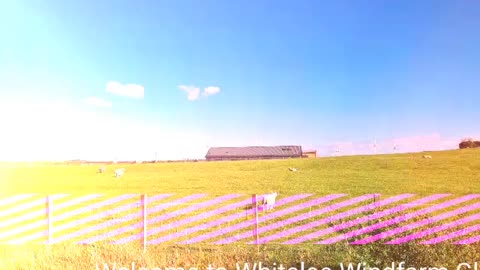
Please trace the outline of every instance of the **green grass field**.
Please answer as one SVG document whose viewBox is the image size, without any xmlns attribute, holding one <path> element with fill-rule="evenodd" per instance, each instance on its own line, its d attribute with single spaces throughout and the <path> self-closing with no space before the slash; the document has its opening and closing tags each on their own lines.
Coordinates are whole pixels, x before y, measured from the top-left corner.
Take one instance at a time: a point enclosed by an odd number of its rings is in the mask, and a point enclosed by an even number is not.
<svg viewBox="0 0 480 270">
<path fill-rule="evenodd" d="M 345 193 L 352 196 L 370 193 L 389 195 L 408 193 L 423 195 L 440 193 L 463 194 L 480 193 L 480 151 L 475 149 L 438 152 L 429 152 L 433 159 L 422 159 L 422 153 L 368 156 L 332 157 L 327 158 L 253 161 L 107 165 L 107 174 L 96 174 L 99 165 L 60 165 L 13 163 L 0 164 L 0 189 L 2 194 L 25 193 L 51 194 L 58 193 L 83 194 L 97 193 L 106 194 L 145 193 L 149 194 L 172 193 L 179 195 L 198 193 L 206 193 L 212 196 L 235 193 L 250 194 L 277 191 L 282 196 L 304 193 L 324 194 Z M 339 262 L 364 261 L 375 267 L 394 261 L 406 261 L 415 266 L 453 266 L 458 262 L 469 260 L 480 260 L 480 249 L 478 245 L 462 246 L 446 245 L 425 246 L 410 244 L 395 246 L 376 244 L 361 246 L 352 246 L 344 243 L 324 246 L 304 245 L 289 246 L 269 244 L 258 247 L 240 244 L 222 246 L 200 245 L 176 245 L 170 243 L 151 247 L 145 255 L 137 244 L 118 246 L 105 245 L 83 246 L 65 244 L 46 247 L 33 245 L 26 245 L 15 247 L 3 246 L 0 255 L 0 269 L 95 269 L 95 262 L 112 262 L 127 265 L 133 261 L 151 267 L 175 266 L 179 267 L 204 266 L 209 263 L 233 269 L 235 262 L 258 260 L 268 263 L 280 262 L 293 267 L 303 260 L 317 267 L 326 266 L 337 268 Z M 119 167 L 127 168 L 125 176 L 120 179 L 113 178 L 113 169 Z M 289 172 L 288 167 L 296 167 L 298 172 Z"/>
<path fill-rule="evenodd" d="M 11 164 L 5 163 L 0 165 L 0 190 L 4 193 L 76 193 L 80 194 L 93 193 L 176 193 L 182 194 L 201 193 L 218 194 L 241 193 L 249 194 L 276 191 L 282 194 L 291 194 L 309 192 L 318 194 L 333 193 L 363 194 L 368 193 L 396 194 L 401 193 L 414 193 L 418 194 L 447 193 L 462 194 L 480 192 L 480 150 L 472 149 L 429 153 L 434 159 L 422 159 L 422 153 L 388 155 L 333 157 L 325 158 L 253 161 L 134 164 L 108 165 L 106 174 L 96 174 L 99 165 L 69 165 Z M 126 168 L 126 175 L 120 180 L 113 178 L 113 170 L 120 167 Z M 289 172 L 288 167 L 299 168 L 298 172 Z"/>
</svg>

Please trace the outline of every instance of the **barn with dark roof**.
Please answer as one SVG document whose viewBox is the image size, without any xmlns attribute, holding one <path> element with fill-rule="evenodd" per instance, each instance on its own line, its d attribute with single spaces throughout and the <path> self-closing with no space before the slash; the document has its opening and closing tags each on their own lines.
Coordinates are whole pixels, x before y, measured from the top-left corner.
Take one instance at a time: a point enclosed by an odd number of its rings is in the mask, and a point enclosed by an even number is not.
<svg viewBox="0 0 480 270">
<path fill-rule="evenodd" d="M 290 146 L 258 146 L 236 147 L 214 147 L 210 148 L 205 157 L 207 161 L 230 160 L 246 160 L 269 159 L 302 158 L 302 150 L 301 146 Z"/>
</svg>

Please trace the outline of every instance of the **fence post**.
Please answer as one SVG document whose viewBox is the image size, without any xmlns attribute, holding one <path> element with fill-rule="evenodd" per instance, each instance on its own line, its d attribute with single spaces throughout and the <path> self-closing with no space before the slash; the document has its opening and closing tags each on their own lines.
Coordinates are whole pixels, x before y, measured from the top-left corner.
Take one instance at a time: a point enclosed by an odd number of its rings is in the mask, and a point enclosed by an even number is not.
<svg viewBox="0 0 480 270">
<path fill-rule="evenodd" d="M 146 252 L 147 240 L 147 195 L 146 193 L 142 195 L 142 204 L 143 222 L 143 251 Z"/>
<path fill-rule="evenodd" d="M 53 203 L 50 195 L 47 195 L 46 200 L 46 206 L 47 224 L 47 244 L 51 244 L 52 242 L 52 211 Z"/>
<path fill-rule="evenodd" d="M 258 211 L 257 200 L 257 196 L 258 195 L 254 194 L 252 196 L 252 207 L 254 211 L 254 217 L 255 215 L 254 223 L 253 236 L 255 240 L 255 244 L 258 245 Z"/>
</svg>

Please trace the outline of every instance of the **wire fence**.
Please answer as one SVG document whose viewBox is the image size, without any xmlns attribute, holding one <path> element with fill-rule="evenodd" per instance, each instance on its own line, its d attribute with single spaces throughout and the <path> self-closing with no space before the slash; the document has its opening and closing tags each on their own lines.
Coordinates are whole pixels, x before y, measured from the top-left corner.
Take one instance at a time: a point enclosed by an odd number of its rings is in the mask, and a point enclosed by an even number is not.
<svg viewBox="0 0 480 270">
<path fill-rule="evenodd" d="M 299 194 L 277 197 L 272 209 L 265 209 L 261 195 L 233 194 L 218 195 L 200 194 L 181 195 L 175 194 L 128 194 L 114 195 L 92 194 L 81 195 L 55 194 L 46 197 L 34 194 L 19 194 L 0 197 L 0 242 L 6 244 L 40 243 L 51 244 L 70 242 L 81 244 L 108 243 L 117 244 L 140 243 L 145 250 L 149 245 L 170 244 L 317 244 L 322 245 L 340 243 L 360 245 L 378 242 L 389 244 L 401 244 L 411 242 L 422 244 L 435 244 L 447 242 L 454 244 L 472 244 L 480 241 L 480 194 L 455 195 L 445 194 L 418 195 L 412 194 L 385 195 L 379 194 L 368 194 L 353 196 L 346 194 Z"/>
</svg>

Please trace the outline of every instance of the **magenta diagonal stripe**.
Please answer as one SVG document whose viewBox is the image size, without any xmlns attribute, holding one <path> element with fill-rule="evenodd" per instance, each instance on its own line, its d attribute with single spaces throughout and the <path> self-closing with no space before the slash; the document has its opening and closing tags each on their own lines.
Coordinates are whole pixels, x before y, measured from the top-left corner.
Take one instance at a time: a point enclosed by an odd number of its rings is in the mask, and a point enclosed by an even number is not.
<svg viewBox="0 0 480 270">
<path fill-rule="evenodd" d="M 208 229 L 212 227 L 220 225 L 243 217 L 246 215 L 251 215 L 254 213 L 253 209 L 249 209 L 244 213 L 238 213 L 217 219 L 217 220 L 198 225 L 191 228 L 185 229 L 181 231 L 161 237 L 157 238 L 154 240 L 147 242 L 150 244 L 157 244 L 163 242 L 172 240 L 172 239 L 188 235 L 195 232 Z M 279 200 L 276 204 L 278 206 L 297 200 L 305 198 L 311 196 L 311 194 L 301 194 Z M 247 200 L 251 203 L 251 199 Z"/>
<path fill-rule="evenodd" d="M 15 229 L 5 230 L 4 232 L 0 232 L 0 239 L 12 236 L 16 234 L 40 227 L 45 226 L 45 220 L 29 223 L 23 226 L 14 228 Z M 8 226 L 22 221 L 28 220 L 35 217 L 45 215 L 47 210 L 43 209 L 33 212 L 14 218 L 8 220 L 0 223 L 0 227 Z M 93 194 L 78 198 L 53 206 L 53 211 L 60 210 L 73 205 L 90 200 L 100 197 L 100 195 Z"/>
<path fill-rule="evenodd" d="M 201 235 L 181 242 L 178 244 L 188 244 L 195 243 L 221 235 L 226 234 L 226 233 L 250 226 L 253 224 L 253 220 L 249 219 L 248 221 L 242 222 L 235 225 L 212 232 Z M 277 207 L 298 200 L 311 196 L 311 194 L 299 194 L 279 200 L 276 204 Z M 210 226 L 215 226 L 222 223 L 214 221 L 209 223 Z M 243 216 L 243 213 L 239 213 L 239 216 Z"/>
<path fill-rule="evenodd" d="M 434 233 L 448 229 L 454 227 L 460 226 L 466 223 L 476 220 L 480 219 L 480 214 L 476 214 L 468 217 L 445 224 L 442 224 L 433 228 L 428 229 L 423 231 L 411 234 L 410 235 L 395 239 L 388 242 L 385 244 L 401 244 L 407 242 L 430 235 Z"/>
<path fill-rule="evenodd" d="M 54 227 L 54 232 L 59 231 L 67 227 L 71 227 L 97 220 L 113 215 L 117 214 L 136 207 L 138 207 L 142 204 L 139 202 L 136 202 L 128 204 L 109 210 L 107 210 L 92 216 L 90 216 L 82 220 L 77 221 L 61 226 Z M 63 235 L 53 240 L 53 242 L 56 243 L 74 238 L 94 231 L 102 229 L 111 225 L 113 225 L 122 221 L 116 220 L 110 220 L 99 224 L 85 228 L 69 234 Z M 159 194 L 149 199 L 152 201 L 154 200 L 157 201 L 165 198 L 171 196 L 170 194 Z M 137 217 L 138 215 L 142 215 L 142 213 L 134 213 L 129 215 L 125 216 L 125 218 Z M 158 206 L 162 209 L 169 207 L 168 203 Z M 194 195 L 186 198 L 193 200 L 197 197 Z"/>
<path fill-rule="evenodd" d="M 453 244 L 474 244 L 480 242 L 480 224 L 476 224 L 480 219 L 480 194 L 470 194 L 462 197 L 442 199 L 451 194 L 437 194 L 408 203 L 395 203 L 411 197 L 415 194 L 400 194 L 371 203 L 367 200 L 380 194 L 367 194 L 353 198 L 346 198 L 334 201 L 347 194 L 328 194 L 320 198 L 312 198 L 308 201 L 301 200 L 314 194 L 299 194 L 278 200 L 274 211 L 262 214 L 257 220 L 259 228 L 254 231 L 261 237 L 257 242 L 253 241 L 254 209 L 239 209 L 252 203 L 252 198 L 245 199 L 238 194 L 231 194 L 190 203 L 190 201 L 202 198 L 207 194 L 196 194 L 178 199 L 161 201 L 172 194 L 162 194 L 148 198 L 147 207 L 147 232 L 148 244 L 157 244 L 182 237 L 180 244 L 190 244 L 212 239 L 213 244 L 226 244 L 245 239 L 251 243 L 269 243 L 276 239 L 285 238 L 284 244 L 297 244 L 331 234 L 327 239 L 319 241 L 318 244 L 329 244 L 358 237 L 360 238 L 349 243 L 354 245 L 370 243 L 381 239 L 388 244 L 401 244 L 417 240 L 422 244 L 435 244 L 454 239 Z M 140 194 L 128 194 L 101 201 L 97 199 L 103 194 L 91 194 L 84 196 L 68 197 L 72 194 L 55 194 L 50 196 L 52 213 L 52 222 L 53 244 L 74 238 L 79 239 L 78 243 L 86 244 L 112 238 L 114 244 L 123 244 L 142 239 L 145 233 L 138 233 L 143 226 Z M 0 199 L 0 229 L 0 242 L 14 244 L 24 243 L 30 240 L 43 241 L 48 234 L 46 219 L 39 219 L 46 214 L 46 196 L 39 197 L 34 194 L 21 194 Z M 302 210 L 315 205 L 320 205 L 317 210 L 308 212 Z M 426 206 L 418 207 L 432 201 L 441 199 L 440 203 L 432 203 Z M 326 226 L 332 222 L 345 221 L 337 225 Z M 138 200 L 125 200 L 138 196 Z M 179 230 L 170 234 L 170 229 Z M 460 217 L 468 213 L 472 213 L 470 216 Z M 436 237 L 426 241 L 429 236 Z M 160 216 L 151 215 L 158 212 Z M 357 229 L 361 225 L 366 227 Z"/>
<path fill-rule="evenodd" d="M 5 198 L 0 200 L 0 205 L 3 206 L 7 205 L 8 204 L 12 204 L 17 202 L 20 201 L 30 198 L 34 196 L 34 194 L 20 194 L 11 197 Z"/>
<path fill-rule="evenodd" d="M 63 220 L 63 219 L 91 211 L 98 208 L 114 204 L 124 200 L 129 199 L 133 197 L 138 195 L 129 194 L 125 194 L 114 198 L 90 205 L 68 212 L 61 215 L 52 215 L 52 222 Z M 77 226 L 87 223 L 100 218 L 105 217 L 106 214 L 103 212 L 94 215 L 86 217 L 82 219 L 76 220 L 72 222 L 60 225 L 53 226 L 54 233 Z M 37 232 L 30 235 L 25 236 L 9 242 L 22 243 L 33 240 L 46 235 L 46 231 L 42 232 Z M 131 203 L 133 204 L 121 206 L 111 210 L 112 211 L 117 211 L 121 212 L 132 207 L 136 203 Z"/>
<path fill-rule="evenodd" d="M 193 222 L 220 214 L 246 205 L 251 204 L 251 198 L 245 200 L 227 205 L 217 209 L 213 210 L 194 216 L 162 226 L 153 228 L 148 230 L 148 236 L 154 235 L 167 229 L 173 227 L 179 227 L 189 223 Z M 162 241 L 157 238 L 153 241 L 156 245 Z M 172 240 L 171 234 L 167 235 L 168 240 Z M 138 235 L 135 239 L 139 239 L 143 237 L 142 235 Z M 149 244 L 152 244 L 152 241 L 149 241 Z M 122 241 L 123 239 L 120 240 L 116 242 Z M 188 231 L 189 229 L 183 230 Z"/>
<path fill-rule="evenodd" d="M 360 235 L 398 223 L 413 218 L 417 216 L 423 215 L 457 204 L 473 199 L 471 195 L 468 195 L 463 197 L 452 200 L 442 203 L 423 209 L 410 213 L 404 214 L 385 221 L 380 222 L 357 230 L 349 232 L 341 236 L 335 237 L 338 241 L 338 238 L 345 239 L 356 236 Z M 327 240 L 319 242 L 321 244 L 327 244 L 333 242 L 328 239 Z M 449 196 L 446 194 L 438 194 L 432 196 Z"/>
<path fill-rule="evenodd" d="M 332 216 L 292 228 L 283 231 L 278 233 L 261 238 L 258 242 L 260 244 L 266 243 L 277 239 L 284 238 L 290 235 L 298 233 L 302 231 L 310 229 L 332 221 L 336 219 L 339 219 L 353 214 L 361 209 L 371 207 L 379 203 L 375 202 L 362 207 L 358 207 L 343 213 Z M 334 211 L 357 203 L 371 198 L 372 195 L 379 196 L 379 194 L 368 194 L 353 199 L 324 208 L 319 210 L 319 213 L 315 213 L 313 216 Z M 308 213 L 293 218 L 286 223 L 287 224 L 302 221 L 310 218 Z M 252 244 L 256 243 L 253 240 L 251 243 Z M 279 224 L 283 224 L 286 222 L 282 222 Z"/>
<path fill-rule="evenodd" d="M 353 242 L 352 244 L 364 244 L 368 243 L 389 237 L 412 229 L 432 223 L 437 221 L 457 215 L 476 209 L 480 208 L 480 202 L 475 204 L 471 205 L 449 212 L 429 218 L 424 219 L 424 220 L 413 223 L 384 232 L 378 234 L 373 236 L 368 237 L 364 239 Z"/>
<path fill-rule="evenodd" d="M 65 213 L 60 215 L 52 215 L 52 222 L 56 222 L 73 216 L 81 214 L 103 207 L 118 203 L 118 202 L 138 196 L 133 194 L 127 194 L 118 196 L 111 199 L 100 202 L 77 209 Z M 80 225 L 97 219 L 103 217 L 104 213 L 100 213 L 95 215 L 84 218 L 76 221 L 53 227 L 54 232 L 60 231 Z M 42 232 L 39 232 L 29 235 L 23 237 L 15 240 L 16 243 L 20 243 L 28 241 L 42 237 L 46 235 L 46 231 Z M 115 209 L 119 211 L 122 209 L 125 209 L 126 206 L 122 206 Z"/>
<path fill-rule="evenodd" d="M 27 220 L 40 216 L 45 215 L 46 211 L 46 209 L 41 209 L 36 211 L 13 218 L 11 218 L 5 221 L 0 222 L 0 227 L 4 227 L 9 226 L 13 224 Z M 62 209 L 76 204 L 97 198 L 101 196 L 102 195 L 93 194 L 77 198 L 57 205 L 55 203 L 53 207 L 54 211 Z"/>
<path fill-rule="evenodd" d="M 437 244 L 453 238 L 456 238 L 470 233 L 475 232 L 480 230 L 480 224 L 478 224 L 472 226 L 455 231 L 448 234 L 443 235 L 424 241 L 419 244 Z"/>
<path fill-rule="evenodd" d="M 298 205 L 273 213 L 269 216 L 267 216 L 267 219 L 263 219 L 259 220 L 259 223 L 282 216 L 313 206 L 319 205 L 326 202 L 345 196 L 345 194 L 334 194 L 329 196 L 323 197 Z M 234 242 L 252 236 L 252 232 L 246 232 L 239 235 L 228 237 L 215 242 L 213 244 L 226 244 Z M 286 226 L 282 222 L 278 222 L 273 224 L 269 226 L 260 227 L 257 232 L 259 234 L 263 232 L 271 229 L 271 227 L 276 225 L 281 226 Z M 309 212 L 309 217 L 315 215 L 315 211 L 310 213 Z"/>
<path fill-rule="evenodd" d="M 329 222 L 347 217 L 352 215 L 357 214 L 390 204 L 413 196 L 413 194 L 403 194 L 401 195 L 395 196 L 381 201 L 364 206 L 353 209 L 336 215 L 331 217 L 325 218 L 322 222 L 322 220 L 311 222 L 318 226 Z M 301 236 L 284 242 L 284 244 L 297 244 L 319 237 L 319 231 Z M 368 216 L 365 216 L 349 222 L 343 223 L 339 226 L 343 225 L 348 227 L 349 225 L 357 223 L 358 224 L 368 220 Z M 326 229 L 333 229 L 331 227 Z"/>
<path fill-rule="evenodd" d="M 119 196 L 107 200 L 90 205 L 70 211 L 60 215 L 54 215 L 52 218 L 53 222 L 57 222 L 68 218 L 74 216 L 89 212 L 95 209 L 101 208 L 107 206 L 116 204 L 122 201 L 136 197 L 137 196 L 139 196 L 135 194 L 127 194 Z M 161 195 L 164 196 L 170 196 L 168 195 Z M 98 217 L 100 216 L 95 216 Z"/>
<path fill-rule="evenodd" d="M 329 228 L 323 230 L 318 232 L 317 236 L 319 237 L 322 235 L 335 232 L 361 223 L 369 220 L 376 219 L 393 214 L 401 212 L 408 209 L 428 203 L 432 201 L 440 199 L 445 197 L 449 195 L 443 194 L 438 194 L 420 199 L 410 203 L 403 204 L 399 206 L 369 215 L 371 216 L 360 218 L 360 222 L 351 221 Z M 332 244 L 342 240 L 346 240 L 347 239 L 365 233 L 361 230 L 356 230 L 332 237 L 318 242 L 318 244 Z"/>
<path fill-rule="evenodd" d="M 78 243 L 85 244 L 89 244 L 95 242 L 100 241 L 109 237 L 117 235 L 129 230 L 134 230 L 132 229 L 143 227 L 143 223 L 140 222 L 135 224 L 120 228 L 119 229 L 110 231 L 101 235 L 93 236 L 87 239 L 82 240 Z M 206 196 L 206 194 L 195 194 L 175 201 L 158 205 L 150 209 L 147 209 L 147 213 L 155 213 L 170 207 L 186 203 L 193 200 L 202 198 Z M 121 219 L 123 220 L 112 220 L 102 223 L 90 228 L 90 232 L 91 231 L 102 229 L 120 223 L 144 216 L 142 212 L 138 212 L 127 215 Z M 154 198 L 153 197 L 149 199 L 149 202 L 153 202 Z"/>
<path fill-rule="evenodd" d="M 464 245 L 476 243 L 480 241 L 480 235 L 478 235 L 473 237 L 472 237 L 455 242 L 454 244 L 460 245 Z"/>
<path fill-rule="evenodd" d="M 251 198 L 232 204 L 225 206 L 215 210 L 210 211 L 206 213 L 202 214 L 171 224 L 173 226 L 181 226 L 190 222 L 194 222 L 194 221 L 207 218 L 216 215 L 238 208 L 252 203 L 252 199 Z M 180 237 L 181 236 L 187 235 L 190 229 L 185 229 L 185 230 L 171 234 L 152 240 L 147 243 L 152 244 L 158 244 L 162 242 L 171 240 L 171 239 Z M 150 235 L 156 234 L 162 231 L 162 227 L 158 228 L 154 228 L 148 231 Z"/>
<path fill-rule="evenodd" d="M 32 201 L 4 210 L 3 209 L 0 213 L 0 217 L 9 215 L 15 213 L 20 213 L 26 210 L 34 207 L 40 205 L 45 205 L 46 203 L 46 197 L 39 199 Z M 53 200 L 63 198 L 69 195 L 66 194 L 58 194 L 50 196 Z"/>
<path fill-rule="evenodd" d="M 242 196 L 237 194 L 230 194 L 210 200 L 193 205 L 186 208 L 158 216 L 147 221 L 147 226 L 156 223 L 160 221 L 164 221 L 174 217 L 189 213 L 193 211 L 197 210 L 214 205 L 216 205 L 222 202 L 236 198 Z M 123 227 L 115 231 L 111 231 L 97 237 L 93 237 L 84 241 L 87 243 L 95 242 L 101 240 L 124 233 L 131 230 L 143 227 L 143 222 L 138 222 L 138 223 Z M 139 239 L 143 238 L 143 234 L 135 234 L 123 238 L 117 241 L 114 241 L 115 244 L 122 244 L 130 242 Z M 174 223 L 179 223 L 180 222 L 176 222 L 162 226 L 164 228 L 170 228 L 175 227 Z M 159 228 L 154 228 L 147 231 L 147 236 L 153 234 L 153 230 Z"/>
<path fill-rule="evenodd" d="M 360 240 L 355 241 L 350 244 L 361 244 L 359 245 L 370 243 L 386 237 L 391 236 L 396 234 L 410 229 L 417 224 L 423 224 L 425 221 L 427 225 L 429 220 L 437 220 L 441 216 L 443 217 L 452 212 L 448 212 L 448 213 L 435 217 L 435 219 L 428 219 L 412 224 L 410 224 L 377 234 Z M 425 209 L 419 214 L 418 212 L 413 213 L 410 215 L 401 216 L 402 221 L 409 219 L 416 216 L 422 215 L 449 207 L 450 206 L 457 204 L 476 198 L 480 197 L 477 193 L 474 195 L 469 195 L 444 203 Z M 480 203 L 475 204 L 467 206 L 457 210 L 453 211 L 455 213 L 459 213 L 469 211 L 474 208 L 480 205 Z"/>
<path fill-rule="evenodd" d="M 277 228 L 305 220 L 311 217 L 320 215 L 358 203 L 372 198 L 372 196 L 378 196 L 378 194 L 368 194 L 350 199 L 342 202 L 327 206 L 318 210 L 317 210 L 290 218 L 284 221 L 279 222 L 275 225 L 271 225 L 262 230 L 261 232 L 265 232 L 266 230 L 270 230 L 274 228 Z M 281 238 L 299 231 L 307 226 L 300 226 L 283 231 L 283 232 L 261 238 L 257 239 L 259 244 L 266 243 L 275 239 Z M 255 244 L 254 240 L 251 244 Z"/>
<path fill-rule="evenodd" d="M 259 223 L 279 217 L 286 215 L 290 213 L 298 211 L 312 206 L 317 205 L 345 196 L 345 194 L 334 194 L 316 199 L 315 200 L 297 205 L 268 214 L 258 219 Z M 228 237 L 213 243 L 216 244 L 225 244 L 237 241 L 244 238 L 251 236 L 253 234 L 250 232 L 240 234 L 239 236 Z"/>
</svg>

